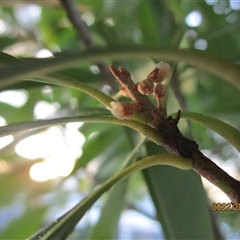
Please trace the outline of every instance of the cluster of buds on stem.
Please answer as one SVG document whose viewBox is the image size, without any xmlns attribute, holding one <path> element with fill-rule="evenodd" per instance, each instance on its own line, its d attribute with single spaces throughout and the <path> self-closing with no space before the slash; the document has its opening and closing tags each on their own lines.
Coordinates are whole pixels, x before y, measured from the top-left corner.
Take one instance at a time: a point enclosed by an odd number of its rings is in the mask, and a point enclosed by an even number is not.
<svg viewBox="0 0 240 240">
<path fill-rule="evenodd" d="M 147 78 L 136 84 L 132 81 L 130 73 L 126 69 L 122 68 L 117 69 L 113 66 L 109 66 L 111 71 L 116 78 L 118 82 L 122 85 L 120 88 L 121 95 L 127 96 L 131 98 L 133 102 L 116 102 L 114 101 L 110 103 L 111 107 L 111 111 L 113 115 L 119 119 L 123 119 L 131 117 L 136 111 L 147 111 L 143 110 L 143 106 L 147 107 L 148 109 L 152 109 L 151 102 L 147 103 L 148 101 L 144 95 L 148 95 L 152 94 L 152 95 L 157 101 L 157 108 L 164 110 L 162 106 L 162 98 L 166 95 L 167 91 L 166 85 L 161 84 L 166 78 L 170 71 L 170 64 L 162 62 L 157 63 L 155 68 L 147 77 Z"/>
<path fill-rule="evenodd" d="M 158 108 L 161 108 L 161 99 L 166 95 L 167 91 L 166 87 L 162 83 L 165 78 L 166 80 L 166 78 L 170 71 L 170 66 L 168 63 L 160 62 L 161 63 L 157 63 L 154 70 L 147 76 L 147 78 L 138 83 L 137 87 L 139 92 L 144 95 L 146 95 L 153 94 L 153 95 L 157 100 L 158 104 Z"/>
</svg>

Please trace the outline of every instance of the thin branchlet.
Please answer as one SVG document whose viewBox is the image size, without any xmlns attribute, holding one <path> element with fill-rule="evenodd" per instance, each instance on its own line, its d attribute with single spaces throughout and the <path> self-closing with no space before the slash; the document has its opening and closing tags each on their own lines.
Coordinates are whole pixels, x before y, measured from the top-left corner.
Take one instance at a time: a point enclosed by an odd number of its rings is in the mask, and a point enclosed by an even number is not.
<svg viewBox="0 0 240 240">
<path fill-rule="evenodd" d="M 122 68 L 117 69 L 117 68 L 111 65 L 109 68 L 112 73 L 121 86 L 121 90 L 130 98 L 135 106 L 134 110 L 141 113 L 151 120 L 151 125 L 153 125 L 158 133 L 163 137 L 163 147 L 172 154 L 192 159 L 193 165 L 193 169 L 199 174 L 221 189 L 234 203 L 240 202 L 240 182 L 229 175 L 215 164 L 215 163 L 204 155 L 199 149 L 198 144 L 194 141 L 184 137 L 177 126 L 181 116 L 181 111 L 179 110 L 177 115 L 175 118 L 167 117 L 166 109 L 162 108 L 161 101 L 162 97 L 165 96 L 167 90 L 161 82 L 162 82 L 170 70 L 170 65 L 160 62 L 153 71 L 149 73 L 146 79 L 142 81 L 140 87 L 135 84 L 131 78 L 131 74 L 126 69 Z M 157 101 L 157 106 L 154 105 L 146 95 L 151 94 L 150 92 L 152 85 L 145 81 L 153 82 L 157 85 L 154 86 L 153 95 Z M 120 105 L 123 110 L 124 113 L 124 105 Z M 130 108 L 127 104 L 126 107 Z"/>
</svg>

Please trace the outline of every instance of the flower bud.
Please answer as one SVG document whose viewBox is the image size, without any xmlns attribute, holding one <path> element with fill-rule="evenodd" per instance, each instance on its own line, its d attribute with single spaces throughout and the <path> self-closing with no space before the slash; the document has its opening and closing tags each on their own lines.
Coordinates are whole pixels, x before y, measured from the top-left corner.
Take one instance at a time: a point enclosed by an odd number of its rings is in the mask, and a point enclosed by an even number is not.
<svg viewBox="0 0 240 240">
<path fill-rule="evenodd" d="M 160 62 L 161 63 L 157 63 L 154 70 L 148 75 L 147 79 L 156 83 L 159 83 L 163 81 L 167 76 L 170 71 L 170 69 L 171 69 L 169 64 L 168 63 Z"/>
<path fill-rule="evenodd" d="M 157 98 L 161 98 L 166 95 L 167 90 L 166 86 L 160 83 L 158 83 L 155 87 L 154 92 L 154 96 Z"/>
<path fill-rule="evenodd" d="M 167 91 L 167 90 L 166 86 L 160 83 L 158 83 L 155 87 L 153 96 L 157 99 L 157 104 L 158 108 L 162 108 L 162 98 L 166 95 Z"/>
<path fill-rule="evenodd" d="M 137 88 L 140 93 L 144 95 L 148 95 L 153 93 L 154 85 L 154 83 L 153 82 L 146 79 L 147 80 L 142 80 L 142 81 L 138 83 Z"/>
<path fill-rule="evenodd" d="M 120 119 L 124 119 L 131 116 L 134 113 L 135 107 L 133 104 L 134 103 L 120 102 L 116 102 L 112 101 L 110 104 L 112 108 L 111 107 L 111 112 L 116 118 Z"/>
<path fill-rule="evenodd" d="M 161 82 L 166 78 L 169 73 L 171 69 L 170 65 L 167 63 L 161 62 L 156 64 L 156 68 L 159 69 L 158 74 L 158 81 L 156 82 Z"/>
</svg>

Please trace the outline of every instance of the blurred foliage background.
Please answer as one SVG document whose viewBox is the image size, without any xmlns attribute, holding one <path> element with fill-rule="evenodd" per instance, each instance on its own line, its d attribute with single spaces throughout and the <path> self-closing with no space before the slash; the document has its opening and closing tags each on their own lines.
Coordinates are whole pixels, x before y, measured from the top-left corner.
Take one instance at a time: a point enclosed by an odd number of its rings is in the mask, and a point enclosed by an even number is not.
<svg viewBox="0 0 240 240">
<path fill-rule="evenodd" d="M 0 239 L 21 239 L 27 237 L 68 210 L 83 198 L 120 169 L 129 155 L 142 137 L 137 133 L 124 127 L 97 123 L 72 123 L 40 130 L 28 131 L 0 139 Z M 193 239 L 214 235 L 216 239 L 227 238 L 235 238 L 239 237 L 240 219 L 238 212 L 210 212 L 211 202 L 229 202 L 228 198 L 214 186 L 203 179 L 203 185 L 200 177 L 193 171 L 185 172 L 167 167 L 154 167 L 135 174 L 120 184 L 116 191 L 111 191 L 98 200 L 77 226 L 76 230 L 70 239 L 138 239 L 187 238 Z M 118 1 L 100 0 L 96 1 L 74 1 L 84 23 L 85 22 L 95 47 L 115 47 L 122 45 L 160 46 L 199 49 L 215 56 L 225 58 L 236 63 L 240 63 L 240 2 L 235 0 L 175 1 L 158 1 L 154 0 L 122 2 Z M 4 1 L 0 0 L 0 50 L 28 61 L 52 56 L 62 52 L 72 52 L 87 49 L 69 20 L 63 6 L 58 0 L 44 1 Z M 22 82 L 0 90 L 0 121 L 1 125 L 38 119 L 72 116 L 87 112 L 96 113 L 102 106 L 95 100 L 83 93 L 76 90 L 32 82 Z M 222 79 L 197 69 L 183 62 L 177 64 L 177 77 L 172 83 L 172 90 L 169 98 L 168 113 L 176 112 L 180 106 L 185 110 L 201 113 L 221 119 L 240 129 L 240 113 L 239 90 Z M 231 175 L 239 179 L 240 161 L 239 153 L 228 142 L 211 131 L 192 122 L 189 130 L 187 123 L 181 120 L 181 130 L 185 135 L 193 138 L 199 145 L 200 149 Z M 61 70 L 60 73 L 95 87 L 110 95 L 117 93 L 117 85 L 113 78 L 107 79 L 102 77 L 96 64 L 92 63 Z M 111 61 L 110 59 L 102 59 L 106 63 L 124 67 L 130 71 L 135 82 L 143 80 L 154 67 L 155 61 L 147 57 L 144 59 Z M 150 142 L 144 142 L 134 158 L 140 159 L 150 154 L 164 152 L 161 148 Z"/>
</svg>

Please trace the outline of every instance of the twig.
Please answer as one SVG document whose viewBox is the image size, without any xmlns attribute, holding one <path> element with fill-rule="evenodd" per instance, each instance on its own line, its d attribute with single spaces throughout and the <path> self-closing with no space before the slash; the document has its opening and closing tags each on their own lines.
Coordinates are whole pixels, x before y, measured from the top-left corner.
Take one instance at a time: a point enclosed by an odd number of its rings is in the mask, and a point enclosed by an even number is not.
<svg viewBox="0 0 240 240">
<path fill-rule="evenodd" d="M 60 0 L 68 15 L 69 19 L 77 31 L 79 37 L 87 48 L 91 48 L 94 47 L 94 44 L 91 38 L 90 33 L 84 21 L 82 21 L 80 13 L 78 11 L 76 6 L 72 0 Z"/>
<path fill-rule="evenodd" d="M 176 65 L 173 70 L 173 71 L 170 83 L 172 89 L 174 94 L 177 99 L 180 106 L 183 111 L 187 111 L 187 106 L 185 97 L 183 95 L 180 90 L 180 86 L 178 74 L 177 67 L 177 65 Z M 193 137 L 192 136 L 191 128 L 191 124 L 190 120 L 187 120 L 187 122 L 189 129 L 189 136 Z"/>
<path fill-rule="evenodd" d="M 146 96 L 139 93 L 136 87 L 131 78 L 130 73 L 126 70 L 122 68 L 117 69 L 110 65 L 110 70 L 117 79 L 133 102 L 138 104 L 142 108 L 139 108 L 139 112 L 146 114 L 148 118 L 152 118 L 152 122 L 154 123 L 156 131 L 163 137 L 163 147 L 171 153 L 180 156 L 184 157 L 191 158 L 193 163 L 193 169 L 199 174 L 221 189 L 231 200 L 234 203 L 240 202 L 240 182 L 230 176 L 202 153 L 199 149 L 197 143 L 183 136 L 177 126 L 179 120 L 181 116 L 181 110 L 175 118 L 169 117 L 167 118 L 157 106 L 154 106 Z"/>
<path fill-rule="evenodd" d="M 80 12 L 77 9 L 77 7 L 73 0 L 60 0 L 61 3 L 65 10 L 67 14 L 69 19 L 75 28 L 78 34 L 79 38 L 83 43 L 87 49 L 91 49 L 95 47 L 95 45 L 91 37 L 90 32 L 87 26 L 83 20 L 82 21 Z M 113 83 L 114 83 L 112 76 L 105 62 L 99 62 L 95 64 L 98 66 L 101 75 L 107 84 L 113 88 L 115 88 Z"/>
<path fill-rule="evenodd" d="M 202 176 L 204 177 L 216 186 L 220 188 L 231 200 L 234 203 L 239 203 L 240 201 L 240 182 L 229 175 L 208 158 L 202 154 L 199 150 L 195 150 L 193 153 L 192 157 L 193 161 L 193 169 Z"/>
<path fill-rule="evenodd" d="M 177 73 L 177 68 L 176 66 L 173 70 L 173 72 L 170 84 L 171 84 L 172 89 L 179 103 L 182 110 L 186 111 L 187 109 L 187 107 L 185 99 L 180 90 L 179 83 L 179 79 Z"/>
<path fill-rule="evenodd" d="M 126 92 L 126 95 L 131 98 L 136 105 L 137 105 L 139 110 L 142 111 L 151 111 L 156 107 L 148 100 L 147 96 L 143 95 L 137 90 L 137 86 L 136 85 L 131 78 L 131 76 L 129 72 L 125 69 L 124 68 L 120 68 L 118 69 L 111 65 L 109 66 L 110 70 L 115 77 L 117 81 L 122 85 L 121 90 Z"/>
</svg>

